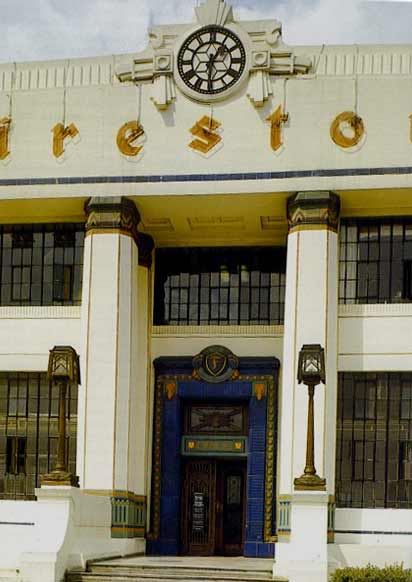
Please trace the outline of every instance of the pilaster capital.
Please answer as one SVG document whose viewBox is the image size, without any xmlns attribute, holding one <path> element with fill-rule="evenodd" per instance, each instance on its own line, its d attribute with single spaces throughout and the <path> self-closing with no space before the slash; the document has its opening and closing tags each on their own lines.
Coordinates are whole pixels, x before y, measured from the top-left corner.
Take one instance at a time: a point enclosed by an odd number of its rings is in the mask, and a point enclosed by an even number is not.
<svg viewBox="0 0 412 582">
<path fill-rule="evenodd" d="M 301 230 L 329 230 L 333 232 L 337 232 L 338 228 L 340 209 L 340 199 L 338 195 L 329 191 L 308 191 L 304 192 L 299 192 L 289 198 L 287 202 L 287 216 L 288 220 L 289 234 Z"/>
<path fill-rule="evenodd" d="M 153 238 L 149 235 L 141 232 L 139 232 L 137 241 L 138 247 L 138 260 L 139 266 L 150 268 L 152 264 L 152 252 L 154 248 L 154 242 Z"/>
<path fill-rule="evenodd" d="M 133 200 L 123 197 L 93 197 L 88 200 L 85 205 L 86 221 L 86 235 L 112 233 L 120 233 L 132 237 L 138 245 L 138 225 L 140 221 L 140 215 Z"/>
</svg>

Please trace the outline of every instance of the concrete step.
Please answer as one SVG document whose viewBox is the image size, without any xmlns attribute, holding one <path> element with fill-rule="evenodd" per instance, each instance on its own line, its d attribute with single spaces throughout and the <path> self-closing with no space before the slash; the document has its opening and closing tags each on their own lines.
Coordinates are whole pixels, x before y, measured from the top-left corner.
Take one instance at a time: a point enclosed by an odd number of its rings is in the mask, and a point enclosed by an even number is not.
<svg viewBox="0 0 412 582">
<path fill-rule="evenodd" d="M 75 571 L 67 574 L 67 582 L 174 582 L 178 581 L 191 582 L 288 582 L 283 578 L 273 578 L 271 569 L 250 569 L 233 567 L 229 568 L 223 568 L 201 565 L 197 567 L 167 564 L 163 566 L 146 565 L 119 565 L 115 565 L 94 563 L 89 565 L 88 571 Z"/>
<path fill-rule="evenodd" d="M 229 578 L 220 576 L 216 578 L 208 578 L 196 576 L 197 577 L 177 576 L 170 577 L 166 575 L 157 573 L 159 574 L 145 575 L 136 575 L 129 577 L 108 576 L 104 578 L 76 578 L 77 582 L 100 582 L 103 580 L 106 582 L 176 582 L 177 580 L 187 582 L 233 582 L 234 578 Z M 257 579 L 252 577 L 246 577 L 248 578 L 243 577 L 235 579 L 241 582 L 261 582 L 260 578 Z M 274 580 L 274 582 L 287 582 L 287 580 L 278 578 L 272 579 L 271 577 L 267 582 Z M 68 580 L 74 580 L 70 576 Z"/>
<path fill-rule="evenodd" d="M 165 582 L 176 582 L 177 580 L 187 582 L 234 582 L 269 582 L 273 580 L 271 572 L 236 570 L 205 568 L 197 569 L 193 568 L 169 567 L 162 568 L 154 567 L 100 567 L 93 566 L 91 572 L 71 572 L 67 578 L 68 582 L 148 582 L 152 581 Z"/>
</svg>

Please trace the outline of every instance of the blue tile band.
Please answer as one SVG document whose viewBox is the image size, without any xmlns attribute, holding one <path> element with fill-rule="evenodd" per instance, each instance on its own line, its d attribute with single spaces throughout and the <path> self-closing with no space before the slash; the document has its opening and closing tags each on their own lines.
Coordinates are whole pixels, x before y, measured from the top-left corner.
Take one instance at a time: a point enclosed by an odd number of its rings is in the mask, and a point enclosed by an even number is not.
<svg viewBox="0 0 412 582">
<path fill-rule="evenodd" d="M 335 530 L 334 533 L 337 534 L 347 534 L 370 535 L 403 535 L 412 536 L 412 532 L 402 531 L 389 531 L 369 530 Z"/>
<path fill-rule="evenodd" d="M 192 182 L 267 180 L 318 177 L 363 176 L 392 175 L 412 175 L 412 166 L 388 167 L 339 169 L 290 170 L 286 171 L 264 172 L 232 173 L 202 174 L 160 175 L 113 176 L 60 177 L 0 179 L 0 187 L 40 185 L 94 184 L 119 183 L 169 183 Z"/>
</svg>

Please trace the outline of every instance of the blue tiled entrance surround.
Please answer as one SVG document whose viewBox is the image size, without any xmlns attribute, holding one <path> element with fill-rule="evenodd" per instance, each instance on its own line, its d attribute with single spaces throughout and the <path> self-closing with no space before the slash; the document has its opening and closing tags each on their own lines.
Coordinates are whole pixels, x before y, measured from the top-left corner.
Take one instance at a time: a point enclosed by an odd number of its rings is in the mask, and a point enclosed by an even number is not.
<svg viewBox="0 0 412 582">
<path fill-rule="evenodd" d="M 253 392 L 253 380 L 266 375 L 274 380 L 275 396 L 274 432 L 276 437 L 278 360 L 274 358 L 240 358 L 239 372 L 241 376 L 238 380 L 212 384 L 190 378 L 192 370 L 192 358 L 183 357 L 157 359 L 154 363 L 158 379 L 177 378 L 177 392 L 170 400 L 162 389 L 161 440 L 161 471 L 160 519 L 158 537 L 148 542 L 148 553 L 160 555 L 178 555 L 180 550 L 181 474 L 181 456 L 180 452 L 183 402 L 193 400 L 220 402 L 243 401 L 248 403 L 249 419 L 249 448 L 247 458 L 247 484 L 246 537 L 244 549 L 244 557 L 274 557 L 274 543 L 265 541 L 264 531 L 265 511 L 265 489 L 267 414 L 267 395 L 259 400 Z M 272 498 L 272 513 L 271 534 L 275 535 L 275 499 Z M 276 492 L 276 456 L 273 474 L 273 491 Z M 157 382 L 157 390 L 161 389 L 161 383 Z M 276 441 L 275 437 L 274 455 L 276 455 Z"/>
</svg>

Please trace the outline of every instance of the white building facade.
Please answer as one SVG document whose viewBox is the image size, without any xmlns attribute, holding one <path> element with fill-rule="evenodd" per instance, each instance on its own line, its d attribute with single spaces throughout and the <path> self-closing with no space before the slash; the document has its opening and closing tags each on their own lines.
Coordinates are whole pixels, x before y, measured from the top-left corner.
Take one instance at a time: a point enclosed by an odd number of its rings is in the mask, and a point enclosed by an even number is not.
<svg viewBox="0 0 412 582">
<path fill-rule="evenodd" d="M 2 65 L 0 69 L 0 562 L 0 580 L 60 581 L 69 569 L 85 567 L 87 560 L 129 554 L 259 557 L 274 561 L 274 575 L 293 580 L 327 580 L 328 571 L 343 565 L 401 563 L 412 567 L 412 181 L 412 46 L 289 47 L 283 43 L 281 25 L 277 21 L 238 22 L 225 0 L 208 0 L 196 9 L 193 23 L 156 27 L 150 31 L 148 48 L 143 53 L 93 59 Z M 73 346 L 80 358 L 81 384 L 69 386 L 66 410 L 66 461 L 77 482 L 41 486 L 42 477 L 53 470 L 57 457 L 59 400 L 57 387 L 46 378 L 49 352 L 54 346 Z M 317 473 L 327 484 L 305 489 L 294 483 L 305 469 L 308 435 L 308 390 L 297 381 L 299 353 L 304 345 L 320 344 L 325 352 L 325 381 L 314 388 L 314 459 Z"/>
</svg>

